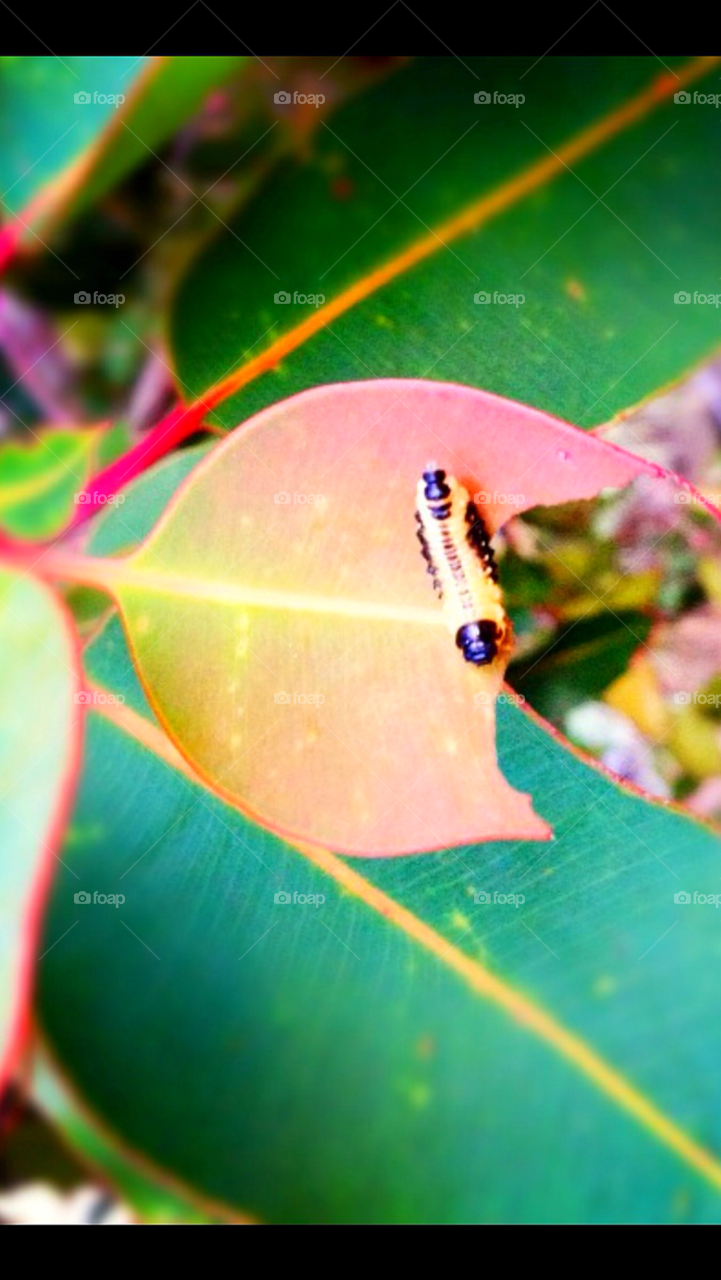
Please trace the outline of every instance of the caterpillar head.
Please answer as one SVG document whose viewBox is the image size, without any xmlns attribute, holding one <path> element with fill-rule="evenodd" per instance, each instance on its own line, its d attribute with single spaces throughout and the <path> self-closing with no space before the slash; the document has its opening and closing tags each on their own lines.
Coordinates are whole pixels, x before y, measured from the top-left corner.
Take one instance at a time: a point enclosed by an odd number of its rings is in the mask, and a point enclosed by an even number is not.
<svg viewBox="0 0 721 1280">
<path fill-rule="evenodd" d="M 499 631 L 495 623 L 491 621 L 486 620 L 466 624 L 459 629 L 456 636 L 456 644 L 461 650 L 466 661 L 478 666 L 491 664 L 498 652 Z"/>
<path fill-rule="evenodd" d="M 423 472 L 424 494 L 427 501 L 432 502 L 449 497 L 451 491 L 446 481 L 446 471 L 436 468 L 434 464 L 430 463 Z"/>
</svg>

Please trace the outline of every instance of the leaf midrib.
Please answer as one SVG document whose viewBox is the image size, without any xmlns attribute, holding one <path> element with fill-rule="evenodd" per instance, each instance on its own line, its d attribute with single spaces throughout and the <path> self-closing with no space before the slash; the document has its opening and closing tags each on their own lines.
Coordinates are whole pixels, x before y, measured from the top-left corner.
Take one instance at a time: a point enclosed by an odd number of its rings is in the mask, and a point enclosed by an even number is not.
<svg viewBox="0 0 721 1280">
<path fill-rule="evenodd" d="M 524 169 L 476 199 L 385 262 L 367 273 L 300 323 L 285 332 L 264 350 L 209 387 L 186 408 L 188 414 L 202 410 L 206 414 L 271 368 L 341 315 L 458 238 L 473 231 L 568 170 L 570 164 L 583 159 L 668 100 L 672 94 L 701 78 L 721 61 L 721 56 L 707 56 L 695 59 L 659 83 L 658 77 L 641 91 L 574 135 L 549 154 L 543 154 Z"/>
<path fill-rule="evenodd" d="M 181 575 L 166 568 L 157 572 L 135 565 L 132 557 L 126 560 L 57 554 L 50 552 L 43 559 L 43 573 L 105 590 L 118 600 L 130 591 L 186 599 L 196 599 L 198 603 L 214 603 L 232 606 L 326 615 L 439 627 L 446 626 L 442 611 L 398 604 L 358 600 L 348 597 L 303 594 Z"/>
</svg>

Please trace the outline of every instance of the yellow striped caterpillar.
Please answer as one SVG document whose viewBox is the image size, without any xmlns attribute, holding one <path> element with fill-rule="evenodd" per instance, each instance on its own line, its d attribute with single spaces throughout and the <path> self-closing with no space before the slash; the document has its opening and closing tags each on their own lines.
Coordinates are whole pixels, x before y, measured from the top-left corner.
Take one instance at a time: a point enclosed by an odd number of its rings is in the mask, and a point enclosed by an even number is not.
<svg viewBox="0 0 721 1280">
<path fill-rule="evenodd" d="M 429 464 L 418 483 L 416 519 L 418 524 L 417 533 L 433 584 L 442 601 L 447 624 L 466 660 L 476 666 L 488 665 L 498 658 L 506 665 L 513 642 L 512 626 L 506 614 L 497 577 L 497 569 L 487 529 L 481 516 L 465 488 L 433 464 Z"/>
</svg>

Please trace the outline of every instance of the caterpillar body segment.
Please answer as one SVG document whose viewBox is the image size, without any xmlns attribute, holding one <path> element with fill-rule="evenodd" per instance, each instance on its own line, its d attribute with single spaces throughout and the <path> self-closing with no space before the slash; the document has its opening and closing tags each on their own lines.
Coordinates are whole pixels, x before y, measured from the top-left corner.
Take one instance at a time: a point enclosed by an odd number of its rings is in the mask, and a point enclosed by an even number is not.
<svg viewBox="0 0 721 1280">
<path fill-rule="evenodd" d="M 485 523 L 465 488 L 442 470 L 430 465 L 422 474 L 417 491 L 417 533 L 434 587 L 442 601 L 447 624 L 466 660 L 476 666 L 488 665 L 498 658 L 505 665 L 509 658 L 513 640 L 512 627 L 504 609 L 496 564 Z"/>
</svg>

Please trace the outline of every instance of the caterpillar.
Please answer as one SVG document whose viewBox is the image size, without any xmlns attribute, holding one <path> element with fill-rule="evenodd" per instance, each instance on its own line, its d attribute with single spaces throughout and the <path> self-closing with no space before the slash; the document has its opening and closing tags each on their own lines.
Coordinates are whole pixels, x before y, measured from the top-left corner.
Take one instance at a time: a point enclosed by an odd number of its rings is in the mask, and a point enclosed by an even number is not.
<svg viewBox="0 0 721 1280">
<path fill-rule="evenodd" d="M 507 662 L 513 642 L 512 626 L 504 609 L 497 568 L 486 525 L 466 489 L 454 478 L 431 463 L 422 474 L 417 490 L 417 534 L 433 585 L 442 601 L 447 624 L 466 661 L 476 666 L 488 665 L 498 658 Z"/>
</svg>

